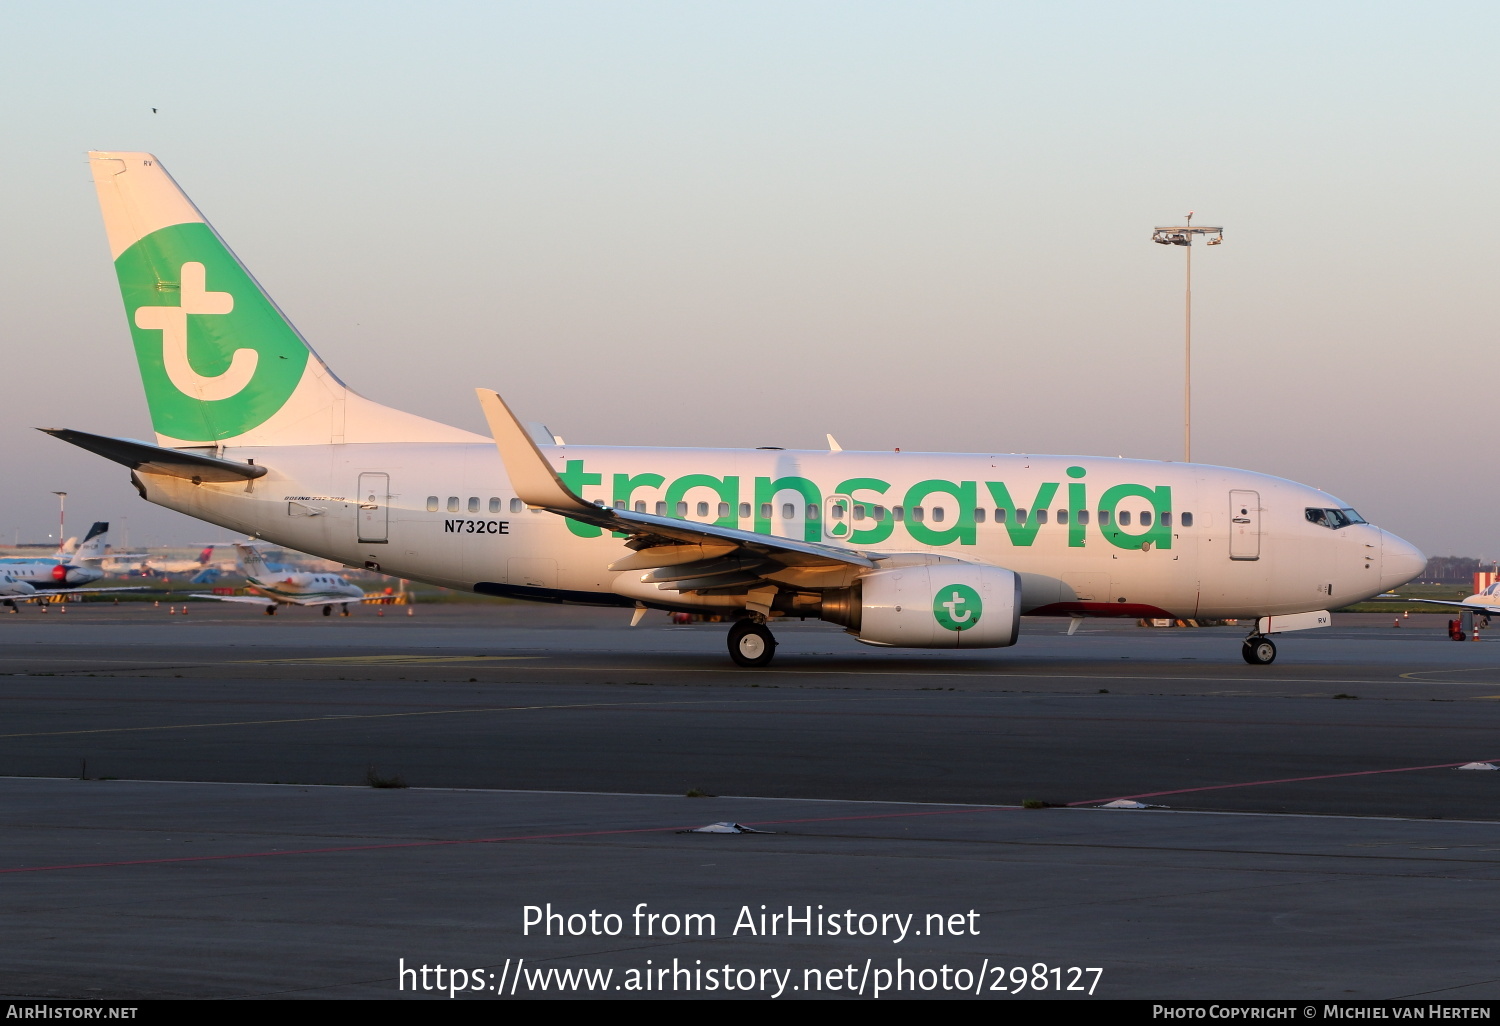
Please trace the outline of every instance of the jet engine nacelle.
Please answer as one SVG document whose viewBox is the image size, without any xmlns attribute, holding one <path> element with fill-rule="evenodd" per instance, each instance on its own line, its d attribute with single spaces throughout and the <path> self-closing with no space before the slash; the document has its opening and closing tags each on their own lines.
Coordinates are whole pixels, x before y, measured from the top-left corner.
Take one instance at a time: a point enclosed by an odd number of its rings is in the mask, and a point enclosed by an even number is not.
<svg viewBox="0 0 1500 1026">
<path fill-rule="evenodd" d="M 1012 646 L 1018 640 L 1022 582 L 1017 574 L 1007 569 L 948 561 L 882 570 L 862 576 L 851 593 L 848 611 L 837 611 L 830 602 L 823 618 L 845 623 L 860 641 L 879 646 L 922 648 L 987 648 Z"/>
</svg>

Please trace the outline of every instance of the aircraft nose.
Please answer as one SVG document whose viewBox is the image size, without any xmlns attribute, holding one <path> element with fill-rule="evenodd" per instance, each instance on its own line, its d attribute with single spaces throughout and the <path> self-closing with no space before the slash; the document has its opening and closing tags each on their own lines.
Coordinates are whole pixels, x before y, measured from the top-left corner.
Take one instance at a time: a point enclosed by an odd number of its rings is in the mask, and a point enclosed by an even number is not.
<svg viewBox="0 0 1500 1026">
<path fill-rule="evenodd" d="M 1427 566 L 1427 556 L 1408 542 L 1389 532 L 1381 530 L 1381 550 L 1382 554 L 1380 583 L 1383 590 L 1391 590 L 1420 576 Z"/>
</svg>

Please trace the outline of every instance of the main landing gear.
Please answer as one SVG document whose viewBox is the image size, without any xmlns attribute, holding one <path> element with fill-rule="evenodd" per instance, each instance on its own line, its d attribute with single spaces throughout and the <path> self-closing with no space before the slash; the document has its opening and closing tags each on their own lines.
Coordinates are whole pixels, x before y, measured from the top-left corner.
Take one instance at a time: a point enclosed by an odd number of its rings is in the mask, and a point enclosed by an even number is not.
<svg viewBox="0 0 1500 1026">
<path fill-rule="evenodd" d="M 748 619 L 736 621 L 728 633 L 728 648 L 732 660 L 740 666 L 748 668 L 764 667 L 772 661 L 777 643 L 766 625 Z"/>
<path fill-rule="evenodd" d="M 266 606 L 264 610 L 265 615 L 270 616 L 274 616 L 276 613 L 277 607 L 274 602 L 271 604 Z"/>
<path fill-rule="evenodd" d="M 322 615 L 326 617 L 331 616 L 332 612 L 332 605 L 324 605 L 322 608 Z"/>
<path fill-rule="evenodd" d="M 1242 649 L 1242 656 L 1247 663 L 1254 665 L 1268 665 L 1275 660 L 1277 652 L 1274 642 L 1268 637 L 1261 635 L 1253 635 L 1245 640 Z"/>
</svg>

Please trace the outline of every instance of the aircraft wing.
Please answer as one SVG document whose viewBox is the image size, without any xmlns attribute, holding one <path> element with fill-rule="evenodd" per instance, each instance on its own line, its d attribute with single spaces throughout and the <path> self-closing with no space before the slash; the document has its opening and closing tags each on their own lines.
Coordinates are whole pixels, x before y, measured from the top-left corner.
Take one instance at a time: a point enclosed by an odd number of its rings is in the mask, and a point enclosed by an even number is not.
<svg viewBox="0 0 1500 1026">
<path fill-rule="evenodd" d="M 192 593 L 188 597 L 200 599 L 206 599 L 218 601 L 234 602 L 255 604 L 263 606 L 273 604 L 275 600 L 258 596 L 242 595 L 221 595 L 205 593 Z"/>
<path fill-rule="evenodd" d="M 79 594 L 90 594 L 114 592 L 139 591 L 147 591 L 156 590 L 151 586 L 114 586 L 94 588 L 84 587 L 64 589 L 38 589 L 38 595 Z"/>
<path fill-rule="evenodd" d="M 1423 599 L 1403 599 L 1402 601 L 1453 607 L 1487 616 L 1500 616 L 1500 606 L 1484 605 L 1450 601 Z"/>
<path fill-rule="evenodd" d="M 612 563 L 610 570 L 653 570 L 643 579 L 677 592 L 774 588 L 777 581 L 802 587 L 843 587 L 851 573 L 877 567 L 873 557 L 852 549 L 596 505 L 577 496 L 560 480 L 538 447 L 495 391 L 476 389 L 507 472 L 518 495 L 528 505 L 626 536 L 625 545 L 636 552 Z"/>
<path fill-rule="evenodd" d="M 366 596 L 345 596 L 343 597 L 328 597 L 298 598 L 282 597 L 278 601 L 296 605 L 313 607 L 325 605 L 348 604 L 363 602 Z"/>
</svg>

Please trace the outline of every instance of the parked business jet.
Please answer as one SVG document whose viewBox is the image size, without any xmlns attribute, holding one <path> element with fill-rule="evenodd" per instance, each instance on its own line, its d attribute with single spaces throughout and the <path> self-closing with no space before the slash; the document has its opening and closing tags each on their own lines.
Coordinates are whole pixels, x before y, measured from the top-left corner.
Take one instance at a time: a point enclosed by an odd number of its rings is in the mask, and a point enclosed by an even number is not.
<svg viewBox="0 0 1500 1026">
<path fill-rule="evenodd" d="M 1402 599 L 1404 601 L 1450 607 L 1477 614 L 1487 618 L 1500 617 L 1500 582 L 1489 585 L 1477 593 L 1469 596 L 1461 601 L 1450 601 L 1414 598 Z"/>
<path fill-rule="evenodd" d="M 192 594 L 193 598 L 262 605 L 266 615 L 274 615 L 280 605 L 321 606 L 323 615 L 331 615 L 333 605 L 341 605 L 341 615 L 349 616 L 348 604 L 361 602 L 367 597 L 364 591 L 338 574 L 301 571 L 266 562 L 255 546 L 237 543 L 238 570 L 250 583 L 255 595 L 225 595 L 206 593 Z"/>
<path fill-rule="evenodd" d="M 1220 467 L 1092 457 L 822 450 L 671 448 L 537 444 L 494 392 L 480 392 L 490 438 L 379 405 L 348 389 L 314 353 L 152 154 L 96 151 L 89 156 L 158 444 L 58 428 L 49 433 L 127 466 L 142 497 L 209 522 L 342 562 L 445 587 L 541 601 L 594 603 L 726 615 L 731 657 L 742 666 L 765 666 L 776 650 L 768 625 L 783 617 L 813 617 L 841 625 L 858 641 L 877 646 L 976 649 L 1014 645 L 1021 615 L 1251 619 L 1242 655 L 1258 665 L 1275 659 L 1272 633 L 1328 625 L 1328 611 L 1413 579 L 1426 564 L 1417 548 L 1363 520 L 1339 498 L 1283 479 Z"/>
<path fill-rule="evenodd" d="M 92 583 L 106 576 L 99 564 L 105 557 L 109 524 L 105 522 L 95 522 L 81 543 L 67 557 L 0 557 L 0 573 L 16 582 L 28 585 L 33 590 L 13 594 L 0 590 L 0 596 L 6 599 L 5 604 L 15 609 L 14 601 L 19 598 L 32 601 L 59 594 L 116 592 L 146 590 L 145 586 L 125 587 L 88 587 Z"/>
</svg>

